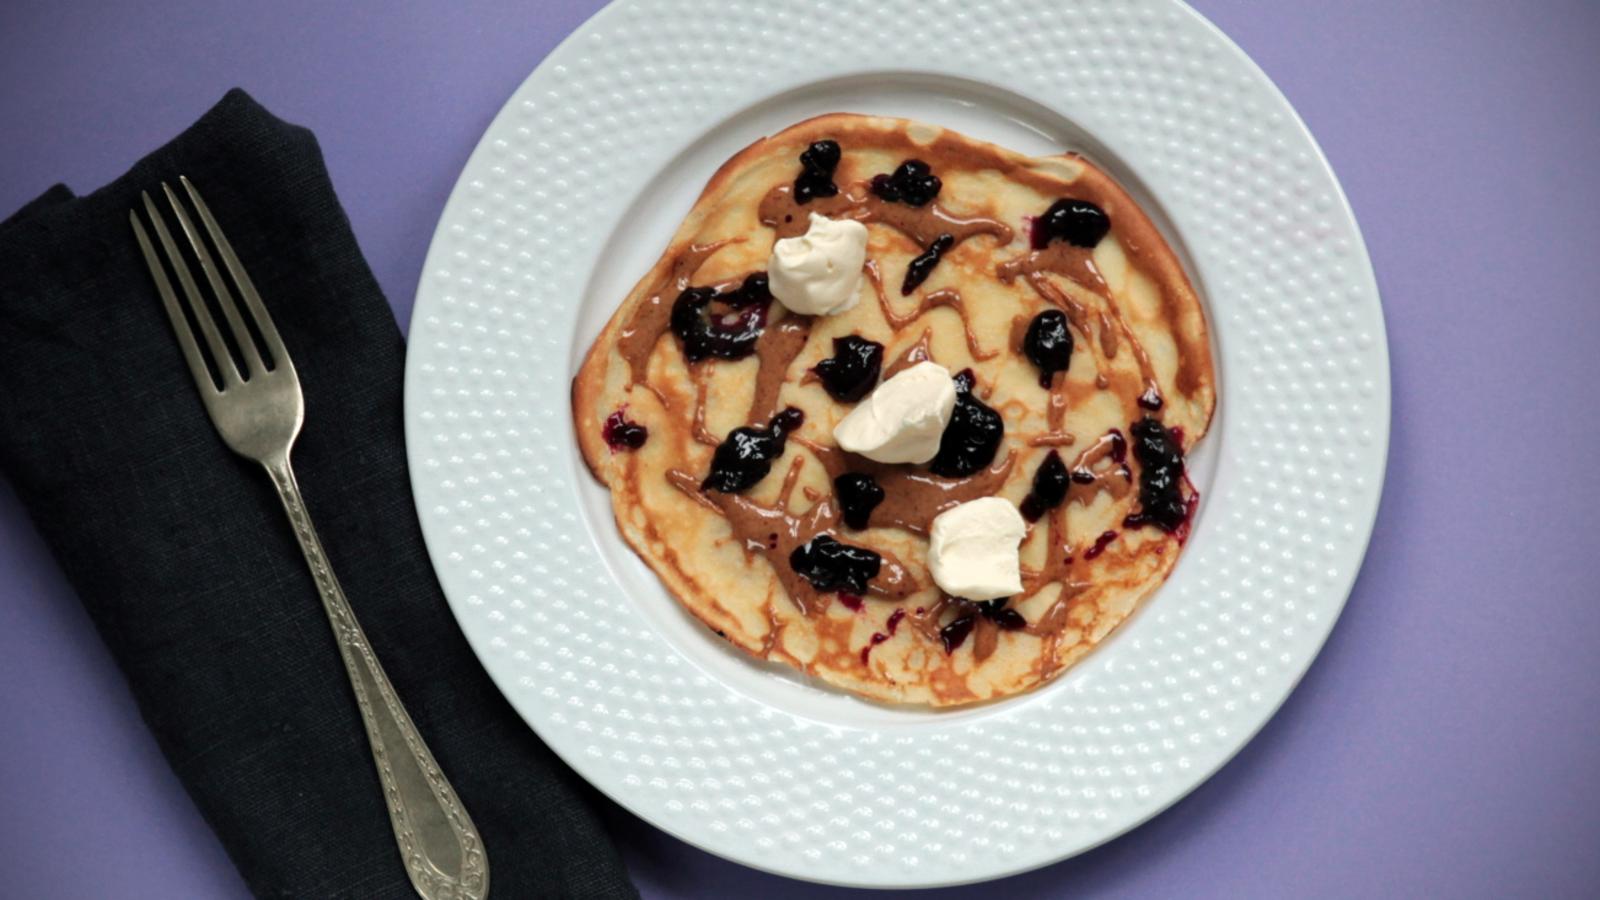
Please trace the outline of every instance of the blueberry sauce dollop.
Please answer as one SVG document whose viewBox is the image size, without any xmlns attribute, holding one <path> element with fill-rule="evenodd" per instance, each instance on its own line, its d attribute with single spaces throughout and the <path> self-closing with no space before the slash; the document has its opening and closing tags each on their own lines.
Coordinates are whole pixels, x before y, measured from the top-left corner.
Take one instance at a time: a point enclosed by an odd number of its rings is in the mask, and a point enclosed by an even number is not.
<svg viewBox="0 0 1600 900">
<path fill-rule="evenodd" d="M 710 472 L 701 485 L 701 489 L 732 493 L 742 492 L 758 483 L 770 472 L 773 462 L 784 454 L 787 436 L 803 425 L 804 413 L 797 408 L 789 407 L 772 418 L 767 427 L 746 426 L 734 429 L 714 451 Z"/>
<path fill-rule="evenodd" d="M 684 356 L 691 363 L 711 357 L 729 360 L 741 359 L 753 353 L 766 324 L 771 297 L 766 273 L 755 273 L 746 277 L 738 288 L 720 293 L 711 287 L 691 287 L 684 290 L 674 303 L 670 318 L 670 329 L 682 342 Z M 734 311 L 724 316 L 708 316 L 707 307 L 716 300 Z"/>
<path fill-rule="evenodd" d="M 833 339 L 834 356 L 819 361 L 814 369 L 823 387 L 831 397 L 841 402 L 857 402 L 875 387 L 882 367 L 884 345 L 853 334 Z"/>
<path fill-rule="evenodd" d="M 898 202 L 914 207 L 924 206 L 938 196 L 942 186 L 941 178 L 932 174 L 928 164 L 922 160 L 906 159 L 890 174 L 879 174 L 871 180 L 870 189 L 873 194 L 888 202 Z"/>
<path fill-rule="evenodd" d="M 832 197 L 838 193 L 838 188 L 833 179 L 834 172 L 841 158 L 841 148 L 836 141 L 826 139 L 812 143 L 799 157 L 802 167 L 801 173 L 794 182 L 793 191 L 795 202 L 804 205 L 813 199 Z"/>
<path fill-rule="evenodd" d="M 878 574 L 881 564 L 881 555 L 868 549 L 843 543 L 825 534 L 820 534 L 793 550 L 790 556 L 790 566 L 820 592 L 843 591 L 858 595 L 866 592 L 869 580 Z"/>
<path fill-rule="evenodd" d="M 955 237 L 947 232 L 938 236 L 923 253 L 913 258 L 908 265 L 901 287 L 902 296 L 908 295 L 927 279 L 938 264 L 943 254 L 953 246 Z"/>
<path fill-rule="evenodd" d="M 1031 489 L 1020 505 L 1020 511 L 1024 518 L 1031 522 L 1039 520 L 1045 513 L 1061 504 L 1066 498 L 1071 482 L 1068 470 L 1057 451 L 1051 450 L 1035 471 Z"/>
<path fill-rule="evenodd" d="M 1000 598 L 992 600 L 979 602 L 976 604 L 981 615 L 1003 630 L 1018 630 L 1024 628 L 1027 624 L 1025 618 L 1016 610 L 1008 606 L 1009 598 Z"/>
<path fill-rule="evenodd" d="M 1187 519 L 1189 510 L 1182 492 L 1185 464 L 1179 439 L 1157 420 L 1147 416 L 1130 427 L 1134 454 L 1140 465 L 1139 488 L 1139 511 L 1125 518 L 1125 527 L 1136 527 L 1153 524 L 1170 533 L 1179 529 Z"/>
<path fill-rule="evenodd" d="M 644 446 L 648 438 L 648 429 L 643 425 L 628 419 L 624 409 L 618 408 L 606 419 L 602 427 L 602 438 L 612 451 L 636 450 Z"/>
<path fill-rule="evenodd" d="M 1040 370 L 1040 383 L 1042 387 L 1049 388 L 1055 373 L 1068 371 L 1074 346 L 1066 315 L 1060 310 L 1052 308 L 1042 312 L 1031 321 L 1025 333 L 1023 348 L 1025 355 Z"/>
<path fill-rule="evenodd" d="M 834 488 L 840 504 L 844 523 L 851 529 L 860 530 L 868 527 L 871 513 L 886 497 L 886 492 L 871 475 L 860 473 L 844 473 L 833 480 Z"/>
<path fill-rule="evenodd" d="M 962 645 L 970 634 L 976 622 L 976 616 L 972 614 L 966 614 L 955 619 L 940 629 L 939 636 L 945 652 L 949 654 Z"/>
<path fill-rule="evenodd" d="M 1043 249 L 1053 240 L 1065 240 L 1071 245 L 1083 248 L 1094 248 L 1111 228 L 1110 219 L 1099 206 L 1084 200 L 1065 198 L 1054 202 L 1044 214 L 1034 221 L 1030 237 L 1033 249 Z"/>
<path fill-rule="evenodd" d="M 930 471 L 942 477 L 956 478 L 969 476 L 989 465 L 993 460 L 1004 434 L 1004 425 L 1001 415 L 974 395 L 975 376 L 971 369 L 965 369 L 954 377 L 958 397 L 950 422 L 942 436 L 939 450 L 929 465 Z"/>
</svg>

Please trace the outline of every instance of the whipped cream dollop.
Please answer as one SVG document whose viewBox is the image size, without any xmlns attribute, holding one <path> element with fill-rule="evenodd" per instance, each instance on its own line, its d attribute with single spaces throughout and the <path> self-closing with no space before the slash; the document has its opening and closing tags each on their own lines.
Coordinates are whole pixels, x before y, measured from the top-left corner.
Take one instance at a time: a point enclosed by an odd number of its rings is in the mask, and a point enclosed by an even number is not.
<svg viewBox="0 0 1600 900">
<path fill-rule="evenodd" d="M 805 315 L 831 315 L 849 310 L 857 304 L 866 256 L 867 228 L 858 221 L 843 219 L 836 220 L 811 212 L 807 231 L 804 235 L 779 240 L 775 243 L 767 267 L 770 291 L 776 299 L 792 312 Z"/>
<path fill-rule="evenodd" d="M 937 516 L 930 526 L 929 568 L 935 583 L 948 594 L 974 601 L 1014 596 L 1022 591 L 1019 554 L 1020 544 L 1026 534 L 1026 525 L 1018 510 L 1010 501 L 1000 497 L 986 497 L 963 503 Z"/>
<path fill-rule="evenodd" d="M 882 463 L 926 463 L 938 453 L 942 435 L 951 418 L 956 402 L 956 391 L 949 371 L 936 363 L 924 361 L 911 366 L 881 384 L 834 427 L 833 435 L 840 448 Z"/>
</svg>

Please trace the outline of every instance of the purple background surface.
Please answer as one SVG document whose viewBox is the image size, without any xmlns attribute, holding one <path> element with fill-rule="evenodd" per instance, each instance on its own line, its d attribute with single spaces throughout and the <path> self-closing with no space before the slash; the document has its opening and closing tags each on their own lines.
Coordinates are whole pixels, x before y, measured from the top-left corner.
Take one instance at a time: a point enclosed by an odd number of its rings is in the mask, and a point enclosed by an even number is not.
<svg viewBox="0 0 1600 900">
<path fill-rule="evenodd" d="M 1366 233 L 1384 296 L 1393 358 L 1394 430 L 1387 484 L 1369 558 L 1337 630 L 1299 689 L 1258 738 L 1208 784 L 1145 827 L 1088 855 L 1005 882 L 1014 896 L 1596 896 L 1600 887 L 1600 476 L 1597 472 L 1600 353 L 1600 4 L 1367 0 L 1334 4 L 1202 0 L 1200 9 L 1256 59 L 1300 111 L 1338 171 Z M 600 2 L 221 3 L 177 0 L 140 4 L 5 0 L 0 15 L 0 217 L 58 180 L 91 190 L 188 124 L 232 85 L 243 85 L 277 114 L 315 129 L 366 255 L 404 323 L 434 221 L 474 143 L 511 89 Z M 116 669 L 7 486 L 0 485 L 0 867 L 8 895 L 36 898 L 242 897 L 245 889 L 146 734 Z M 842 893 L 758 873 L 704 854 L 617 810 L 617 830 L 635 879 L 647 896 L 759 895 L 774 898 Z M 989 885 L 939 894 L 979 898 L 1001 888 Z"/>
</svg>

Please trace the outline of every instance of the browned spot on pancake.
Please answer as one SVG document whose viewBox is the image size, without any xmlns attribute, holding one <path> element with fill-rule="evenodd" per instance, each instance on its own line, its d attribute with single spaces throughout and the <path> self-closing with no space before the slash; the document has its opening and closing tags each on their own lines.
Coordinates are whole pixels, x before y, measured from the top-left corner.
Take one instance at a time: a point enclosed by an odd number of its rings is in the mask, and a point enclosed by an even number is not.
<svg viewBox="0 0 1600 900">
<path fill-rule="evenodd" d="M 978 698 L 970 686 L 964 673 L 958 673 L 948 659 L 944 664 L 930 673 L 927 680 L 930 691 L 942 702 L 948 704 L 969 702 Z"/>
</svg>

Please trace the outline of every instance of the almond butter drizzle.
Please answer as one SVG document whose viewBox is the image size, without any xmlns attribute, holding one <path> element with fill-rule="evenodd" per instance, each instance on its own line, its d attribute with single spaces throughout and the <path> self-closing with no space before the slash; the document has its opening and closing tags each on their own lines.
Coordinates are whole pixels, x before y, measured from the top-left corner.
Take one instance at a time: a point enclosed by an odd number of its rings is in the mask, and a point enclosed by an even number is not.
<svg viewBox="0 0 1600 900">
<path fill-rule="evenodd" d="M 692 430 L 693 436 L 696 441 L 707 446 L 716 447 L 722 442 L 707 429 L 705 418 L 708 398 L 709 380 L 698 368 L 694 371 L 696 387 L 696 400 L 694 410 Z"/>
<path fill-rule="evenodd" d="M 797 436 L 795 441 L 810 452 L 823 466 L 831 480 L 847 472 L 869 474 L 885 492 L 885 498 L 871 513 L 871 527 L 897 527 L 925 537 L 932 521 L 938 514 L 970 500 L 995 494 L 1004 483 L 1014 464 L 1014 454 L 1010 453 L 981 471 L 962 478 L 945 478 L 903 465 L 879 463 L 832 446 L 821 445 Z"/>
<path fill-rule="evenodd" d="M 1120 338 L 1125 338 L 1133 354 L 1142 379 L 1143 395 L 1160 398 L 1161 390 L 1147 353 L 1128 325 L 1100 272 L 1094 265 L 1091 250 L 1056 241 L 1041 250 L 1033 250 L 1022 256 L 1000 263 L 995 270 L 1001 281 L 1010 284 L 1020 274 L 1040 296 L 1063 310 L 1071 326 L 1088 342 L 1098 339 L 1100 354 L 1104 360 L 1115 359 L 1120 347 Z M 1090 313 L 1083 305 L 1044 277 L 1046 272 L 1061 275 L 1095 293 L 1104 300 L 1104 309 L 1095 312 L 1096 328 L 1090 329 Z M 1107 367 L 1097 360 L 1097 371 L 1103 373 Z M 1108 385 L 1100 384 L 1103 374 L 1096 383 L 1103 388 Z"/>
<path fill-rule="evenodd" d="M 899 354 L 884 370 L 881 376 L 882 380 L 887 380 L 902 371 L 920 362 L 931 360 L 931 344 L 932 330 L 928 329 L 923 332 L 917 341 Z"/>
<path fill-rule="evenodd" d="M 1040 656 L 1041 676 L 1047 676 L 1057 665 L 1058 647 L 1062 634 L 1069 623 L 1073 602 L 1091 585 L 1072 578 L 1075 556 L 1068 544 L 1066 519 L 1067 502 L 1051 510 L 1047 523 L 1049 542 L 1044 566 L 1036 572 L 1025 569 L 1023 573 L 1024 591 L 1020 599 L 1031 597 L 1051 583 L 1061 583 L 1060 593 L 1045 612 L 1024 627 L 1026 633 L 1043 638 L 1045 646 Z"/>
<path fill-rule="evenodd" d="M 962 319 L 965 337 L 969 352 L 975 360 L 981 361 L 991 359 L 999 355 L 999 350 L 984 351 L 966 311 L 963 299 L 957 290 L 947 288 L 925 294 L 915 309 L 905 314 L 896 313 L 884 287 L 880 270 L 876 260 L 868 260 L 863 269 L 873 285 L 882 313 L 892 330 L 897 334 L 907 326 L 936 308 L 947 307 L 954 309 Z"/>
<path fill-rule="evenodd" d="M 778 507 L 786 509 L 792 496 L 799 478 L 805 467 L 805 461 L 803 457 L 797 456 L 792 460 L 781 485 L 778 501 Z M 813 502 L 817 502 L 814 497 Z"/>
<path fill-rule="evenodd" d="M 999 629 L 991 620 L 982 615 L 978 615 L 974 623 L 974 629 L 972 635 L 974 642 L 973 649 L 975 661 L 982 662 L 993 654 L 998 645 Z"/>
<path fill-rule="evenodd" d="M 1119 500 L 1125 497 L 1132 488 L 1132 473 L 1124 463 L 1099 468 L 1100 463 L 1111 458 L 1118 440 L 1127 440 L 1116 433 L 1107 433 L 1081 451 L 1069 468 L 1069 474 L 1088 473 L 1094 476 L 1094 482 L 1081 482 L 1075 478 L 1071 483 L 1066 502 L 1086 505 L 1093 502 L 1095 493 L 1104 492 Z"/>
<path fill-rule="evenodd" d="M 996 238 L 997 246 L 1003 246 L 1011 242 L 1014 233 L 1010 227 L 995 219 L 984 217 L 961 218 L 951 213 L 935 201 L 919 207 L 887 202 L 870 193 L 865 183 L 851 184 L 832 197 L 815 199 L 804 205 L 794 202 L 792 185 L 785 183 L 773 187 L 762 199 L 757 210 L 759 222 L 774 228 L 779 239 L 803 235 L 809 227 L 809 213 L 813 212 L 835 219 L 850 219 L 866 223 L 881 223 L 896 229 L 925 249 L 942 234 L 950 234 L 954 240 L 951 250 L 975 235 L 986 234 Z"/>
<path fill-rule="evenodd" d="M 780 410 L 779 394 L 790 366 L 803 351 L 809 338 L 812 324 L 812 317 L 787 314 L 781 321 L 767 326 L 758 340 L 755 351 L 759 364 L 751 407 L 746 418 L 746 423 L 765 423 Z"/>
</svg>

